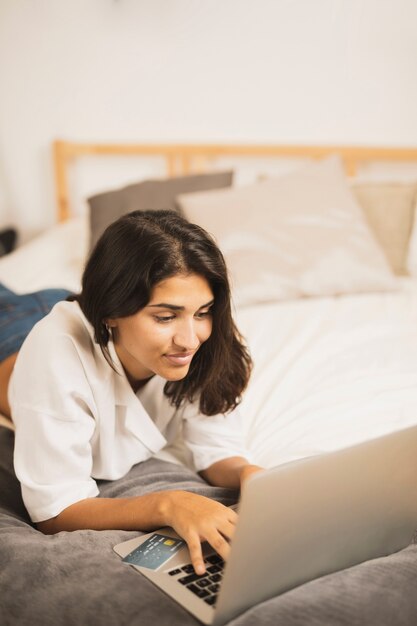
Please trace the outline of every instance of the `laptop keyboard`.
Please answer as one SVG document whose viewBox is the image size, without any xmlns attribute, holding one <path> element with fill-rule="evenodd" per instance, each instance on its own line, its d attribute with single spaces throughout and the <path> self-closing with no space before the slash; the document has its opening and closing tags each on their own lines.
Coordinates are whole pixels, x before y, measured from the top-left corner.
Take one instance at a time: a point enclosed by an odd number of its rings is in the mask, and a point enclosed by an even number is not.
<svg viewBox="0 0 417 626">
<path fill-rule="evenodd" d="M 179 583 L 185 586 L 193 593 L 210 605 L 214 607 L 216 603 L 221 581 L 223 576 L 224 562 L 222 558 L 216 554 L 205 557 L 204 561 L 206 568 L 206 573 L 202 575 L 196 574 L 191 563 L 169 571 L 168 574 L 176 578 Z"/>
</svg>

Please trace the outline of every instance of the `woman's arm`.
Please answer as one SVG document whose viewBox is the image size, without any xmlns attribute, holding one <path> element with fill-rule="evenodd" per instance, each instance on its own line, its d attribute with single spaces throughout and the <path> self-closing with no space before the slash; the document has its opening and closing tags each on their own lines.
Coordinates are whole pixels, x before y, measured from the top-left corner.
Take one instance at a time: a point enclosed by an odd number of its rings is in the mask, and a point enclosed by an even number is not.
<svg viewBox="0 0 417 626">
<path fill-rule="evenodd" d="M 202 556 L 201 541 L 207 541 L 219 553 L 222 558 L 227 559 L 230 550 L 229 543 L 233 535 L 237 519 L 236 513 L 231 509 L 211 499 L 185 491 L 163 491 L 134 498 L 87 498 L 69 506 L 56 517 L 37 523 L 37 527 L 45 534 L 52 534 L 62 531 L 71 531 L 79 529 L 108 530 L 112 529 L 149 531 L 164 526 L 171 526 L 187 543 L 194 568 L 198 574 L 205 573 L 205 568 Z"/>
<path fill-rule="evenodd" d="M 263 468 L 249 463 L 245 458 L 236 456 L 224 459 L 215 463 L 206 469 L 200 472 L 200 475 L 208 482 L 213 485 L 232 488 L 240 488 L 242 484 L 249 476 L 262 470 Z"/>
<path fill-rule="evenodd" d="M 77 502 L 67 507 L 56 517 L 37 523 L 37 527 L 45 534 L 54 534 L 61 531 L 72 531 L 81 529 L 104 530 L 141 530 L 146 531 L 163 526 L 167 524 L 166 515 L 165 492 L 161 492 L 134 498 L 88 498 Z"/>
</svg>

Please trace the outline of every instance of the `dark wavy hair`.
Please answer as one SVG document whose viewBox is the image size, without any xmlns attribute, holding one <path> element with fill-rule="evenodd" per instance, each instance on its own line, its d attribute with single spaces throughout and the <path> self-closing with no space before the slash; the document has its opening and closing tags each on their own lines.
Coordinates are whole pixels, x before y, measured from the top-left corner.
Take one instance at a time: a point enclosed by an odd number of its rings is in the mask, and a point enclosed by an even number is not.
<svg viewBox="0 0 417 626">
<path fill-rule="evenodd" d="M 228 412 L 236 407 L 241 400 L 241 395 L 248 382 L 252 366 L 250 355 L 232 319 L 230 289 L 226 266 L 222 253 L 210 235 L 203 228 L 189 222 L 174 211 L 159 210 L 155 211 L 134 211 L 123 216 L 108 226 L 93 249 L 83 273 L 81 293 L 74 298 L 93 327 L 96 341 L 111 364 L 110 355 L 107 348 L 109 333 L 105 323 L 107 319 L 130 316 L 145 307 L 150 300 L 152 289 L 163 280 L 179 274 L 196 274 L 205 278 L 213 291 L 214 301 L 212 309 L 212 332 L 208 340 L 203 343 L 193 358 L 186 377 L 178 381 L 166 381 L 164 393 L 178 409 L 185 400 L 192 402 L 198 397 L 200 411 L 208 416 Z"/>
</svg>

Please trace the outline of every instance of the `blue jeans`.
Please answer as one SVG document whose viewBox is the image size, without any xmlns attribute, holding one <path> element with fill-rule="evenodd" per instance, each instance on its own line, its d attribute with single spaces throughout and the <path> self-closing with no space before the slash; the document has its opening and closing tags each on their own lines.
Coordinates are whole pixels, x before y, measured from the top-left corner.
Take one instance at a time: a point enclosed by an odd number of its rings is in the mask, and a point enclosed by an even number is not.
<svg viewBox="0 0 417 626">
<path fill-rule="evenodd" d="M 23 342 L 30 331 L 37 322 L 50 312 L 52 308 L 58 301 L 65 300 L 71 292 L 64 289 L 47 289 L 31 293 L 20 295 L 15 293 L 0 283 L 0 362 L 19 350 Z"/>
</svg>

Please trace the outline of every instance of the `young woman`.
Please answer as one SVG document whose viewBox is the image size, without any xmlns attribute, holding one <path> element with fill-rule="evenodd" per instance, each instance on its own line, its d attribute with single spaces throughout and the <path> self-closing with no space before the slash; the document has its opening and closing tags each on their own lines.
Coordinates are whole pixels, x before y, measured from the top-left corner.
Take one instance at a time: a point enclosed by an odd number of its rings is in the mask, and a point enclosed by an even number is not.
<svg viewBox="0 0 417 626">
<path fill-rule="evenodd" d="M 211 499 L 183 491 L 164 491 L 133 498 L 98 498 L 96 479 L 116 480 L 126 474 L 133 465 L 149 458 L 181 434 L 193 456 L 196 470 L 212 485 L 235 487 L 260 468 L 250 463 L 243 443 L 237 407 L 249 379 L 251 360 L 232 319 L 229 287 L 224 258 L 207 232 L 170 211 L 135 211 L 110 224 L 92 252 L 83 274 L 81 294 L 60 301 L 69 294 L 57 289 L 19 297 L 4 288 L 0 293 L 0 311 L 11 326 L 1 347 L 3 360 L 0 366 L 0 407 L 15 423 L 15 471 L 21 483 L 24 502 L 32 520 L 43 533 L 80 529 L 105 529 L 148 530 L 170 524 L 187 543 L 196 572 L 205 572 L 200 541 L 207 540 L 223 558 L 227 558 L 236 520 L 236 512 Z M 54 300 L 59 302 L 30 330 L 33 324 L 48 311 Z"/>
</svg>

